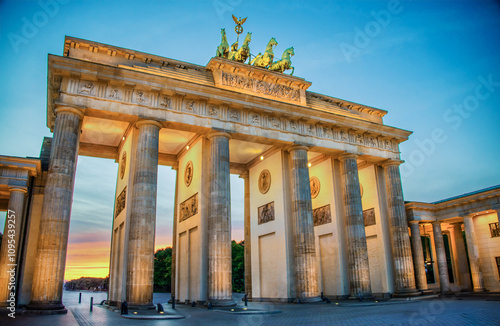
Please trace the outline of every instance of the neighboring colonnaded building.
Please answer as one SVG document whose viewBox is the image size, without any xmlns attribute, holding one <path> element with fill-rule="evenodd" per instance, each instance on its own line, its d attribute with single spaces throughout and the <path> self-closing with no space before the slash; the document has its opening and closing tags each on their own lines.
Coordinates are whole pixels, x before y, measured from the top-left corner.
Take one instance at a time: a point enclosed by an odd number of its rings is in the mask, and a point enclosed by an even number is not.
<svg viewBox="0 0 500 326">
<path fill-rule="evenodd" d="M 432 204 L 404 203 L 399 170 L 400 159 L 399 144 L 408 139 L 410 132 L 382 124 L 386 111 L 307 91 L 311 83 L 304 79 L 216 57 L 201 66 L 104 44 L 66 37 L 63 56 L 49 55 L 47 125 L 53 132 L 53 139 L 45 139 L 40 159 L 0 157 L 0 208 L 16 212 L 17 304 L 31 309 L 65 311 L 61 300 L 77 155 L 112 159 L 119 163 L 112 231 L 109 303 L 115 306 L 126 300 L 130 306 L 152 306 L 153 265 L 158 165 L 172 166 L 177 172 L 176 185 L 163 185 L 175 191 L 173 273 L 173 293 L 179 302 L 210 302 L 214 305 L 232 305 L 231 289 L 230 173 L 244 178 L 245 217 L 245 289 L 250 298 L 256 301 L 319 301 L 321 293 L 330 298 L 360 298 L 420 295 L 423 291 L 500 290 L 498 267 L 500 256 L 498 231 L 499 187 Z M 4 235 L 1 249 L 0 298 L 4 304 L 8 298 L 8 237 Z"/>
</svg>

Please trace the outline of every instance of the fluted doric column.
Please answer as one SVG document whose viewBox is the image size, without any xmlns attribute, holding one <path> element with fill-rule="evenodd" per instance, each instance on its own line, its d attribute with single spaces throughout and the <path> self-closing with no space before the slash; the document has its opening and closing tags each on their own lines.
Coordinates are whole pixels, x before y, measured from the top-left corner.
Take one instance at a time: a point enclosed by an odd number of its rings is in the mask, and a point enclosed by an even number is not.
<svg viewBox="0 0 500 326">
<path fill-rule="evenodd" d="M 250 193 L 249 174 L 248 170 L 239 176 L 244 179 L 244 255 L 245 277 L 245 293 L 248 299 L 252 299 L 252 279 L 251 256 L 251 235 L 250 212 Z"/>
<path fill-rule="evenodd" d="M 418 295 L 421 293 L 416 291 L 414 267 L 410 241 L 408 233 L 408 227 L 401 183 L 401 179 L 399 167 L 400 161 L 392 160 L 383 164 L 384 169 L 388 206 L 391 233 L 392 249 L 395 277 L 395 292 L 392 296 L 409 296 Z"/>
<path fill-rule="evenodd" d="M 38 310 L 58 310 L 65 311 L 62 301 L 62 295 L 70 219 L 74 186 L 74 182 L 78 153 L 80 130 L 83 113 L 78 109 L 67 107 L 59 107 L 55 110 L 56 116 L 47 179 L 45 187 L 40 222 L 40 228 L 38 241 L 37 254 L 34 271 L 31 298 L 28 308 Z"/>
<path fill-rule="evenodd" d="M 425 271 L 425 266 L 420 230 L 419 225 L 419 221 L 411 221 L 410 224 L 411 237 L 413 248 L 413 255 L 414 271 L 415 271 L 417 290 L 424 291 L 428 290 L 427 279 Z"/>
<path fill-rule="evenodd" d="M 481 268 L 480 264 L 478 247 L 475 235 L 473 220 L 471 215 L 464 217 L 464 221 L 465 231 L 467 243 L 467 247 L 469 258 L 470 269 L 472 278 L 474 292 L 481 292 L 485 291 Z"/>
<path fill-rule="evenodd" d="M 19 255 L 20 245 L 19 241 L 23 216 L 24 198 L 27 191 L 25 187 L 9 187 L 10 197 L 9 195 L 8 210 L 6 216 L 0 252 L 0 306 L 10 306 L 15 305 L 15 296 L 11 297 L 10 294 L 16 292 L 10 288 L 17 285 L 15 281 L 18 274 L 18 268 L 17 264 Z"/>
<path fill-rule="evenodd" d="M 171 168 L 176 171 L 175 193 L 174 198 L 173 226 L 172 249 L 171 275 L 171 298 L 169 302 L 171 302 L 175 299 L 176 291 L 176 270 L 177 263 L 176 265 L 177 251 L 176 253 L 177 247 L 177 225 L 178 219 L 177 215 L 178 211 L 178 194 L 179 188 L 178 190 L 179 176 L 179 162 L 175 162 L 177 163 Z"/>
<path fill-rule="evenodd" d="M 222 132 L 211 132 L 207 137 L 210 143 L 209 168 L 209 193 L 208 228 L 208 261 L 209 265 L 208 278 L 208 301 L 214 306 L 231 306 L 236 304 L 232 298 L 232 267 L 231 244 L 230 198 L 230 176 L 229 153 L 229 143 L 230 135 Z"/>
<path fill-rule="evenodd" d="M 443 237 L 442 234 L 441 223 L 438 221 L 432 223 L 435 249 L 437 257 L 438 269 L 440 284 L 441 292 L 450 292 L 450 287 L 448 269 L 446 256 Z"/>
<path fill-rule="evenodd" d="M 346 217 L 347 248 L 349 265 L 350 287 L 350 299 L 356 299 L 360 297 L 367 298 L 372 298 L 366 237 L 360 189 L 357 162 L 357 156 L 353 154 L 345 154 L 339 157 L 341 164 L 342 188 L 344 203 L 344 209 Z"/>
<path fill-rule="evenodd" d="M 136 123 L 138 134 L 135 152 L 135 164 L 130 168 L 133 176 L 130 206 L 130 222 L 128 242 L 127 281 L 127 301 L 129 306 L 136 307 L 152 307 L 153 289 L 154 249 L 155 232 L 157 185 L 159 130 L 163 127 L 159 122 L 151 120 L 144 120 Z"/>
<path fill-rule="evenodd" d="M 467 264 L 467 254 L 465 249 L 465 245 L 462 232 L 462 223 L 454 223 L 453 228 L 455 244 L 456 252 L 456 259 L 459 273 L 458 273 L 460 285 L 465 289 L 471 289 L 470 278 L 469 270 Z"/>
<path fill-rule="evenodd" d="M 293 146 L 288 150 L 290 154 L 290 162 L 291 192 L 293 236 L 295 264 L 296 286 L 296 293 L 297 299 L 301 302 L 313 302 L 320 301 L 317 278 L 317 265 L 315 251 L 314 226 L 312 212 L 312 203 L 310 187 L 308 162 L 307 155 L 308 148 L 304 146 Z"/>
</svg>

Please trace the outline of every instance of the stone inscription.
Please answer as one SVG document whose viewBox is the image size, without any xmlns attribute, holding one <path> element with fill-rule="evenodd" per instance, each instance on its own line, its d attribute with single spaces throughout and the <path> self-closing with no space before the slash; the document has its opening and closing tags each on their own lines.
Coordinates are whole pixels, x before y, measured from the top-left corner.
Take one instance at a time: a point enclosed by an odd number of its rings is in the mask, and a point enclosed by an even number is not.
<svg viewBox="0 0 500 326">
<path fill-rule="evenodd" d="M 369 209 L 363 211 L 364 222 L 364 226 L 366 227 L 367 226 L 375 225 L 376 223 L 374 207 Z"/>
<path fill-rule="evenodd" d="M 295 101 L 300 101 L 300 91 L 287 86 L 276 84 L 271 83 L 247 77 L 222 72 L 222 85 L 248 90 L 252 92 L 284 99 Z"/>
<path fill-rule="evenodd" d="M 315 209 L 313 209 L 313 218 L 314 226 L 317 226 L 329 223 L 332 221 L 331 218 L 331 213 L 330 206 L 329 204 Z"/>
<path fill-rule="evenodd" d="M 125 207 L 126 199 L 126 191 L 127 187 L 125 187 L 117 198 L 116 200 L 115 211 L 115 218 L 122 212 Z"/>
<path fill-rule="evenodd" d="M 274 201 L 259 207 L 258 210 L 258 223 L 259 225 L 270 221 L 274 221 L 275 220 L 274 207 Z"/>
<path fill-rule="evenodd" d="M 198 193 L 195 194 L 180 204 L 180 222 L 181 222 L 197 214 L 198 212 Z"/>
</svg>

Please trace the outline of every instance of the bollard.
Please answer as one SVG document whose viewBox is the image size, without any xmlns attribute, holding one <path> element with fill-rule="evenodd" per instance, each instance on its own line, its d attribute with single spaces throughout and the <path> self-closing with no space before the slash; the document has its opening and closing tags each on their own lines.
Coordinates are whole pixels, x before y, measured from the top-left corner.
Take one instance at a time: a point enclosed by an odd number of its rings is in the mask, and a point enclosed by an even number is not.
<svg viewBox="0 0 500 326">
<path fill-rule="evenodd" d="M 321 294 L 320 298 L 323 299 L 324 299 L 324 296 L 322 291 Z"/>
<path fill-rule="evenodd" d="M 212 304 L 210 301 L 208 304 L 208 309 L 212 309 Z"/>
<path fill-rule="evenodd" d="M 128 314 L 128 305 L 127 301 L 123 301 L 121 305 L 121 315 L 125 315 Z"/>
<path fill-rule="evenodd" d="M 81 304 L 82 294 L 83 293 L 79 293 L 79 304 Z"/>
<path fill-rule="evenodd" d="M 93 310 L 93 297 L 91 297 L 90 300 L 90 312 L 94 311 Z"/>
<path fill-rule="evenodd" d="M 172 309 L 175 309 L 175 295 L 173 295 L 172 298 Z"/>
<path fill-rule="evenodd" d="M 194 301 L 191 302 L 191 307 L 195 307 L 196 306 L 196 302 Z"/>
<path fill-rule="evenodd" d="M 159 303 L 157 304 L 158 312 L 159 313 L 164 312 L 164 309 L 161 303 Z"/>
<path fill-rule="evenodd" d="M 248 302 L 247 298 L 247 294 L 244 295 L 244 301 L 246 307 L 247 305 L 247 300 Z"/>
</svg>

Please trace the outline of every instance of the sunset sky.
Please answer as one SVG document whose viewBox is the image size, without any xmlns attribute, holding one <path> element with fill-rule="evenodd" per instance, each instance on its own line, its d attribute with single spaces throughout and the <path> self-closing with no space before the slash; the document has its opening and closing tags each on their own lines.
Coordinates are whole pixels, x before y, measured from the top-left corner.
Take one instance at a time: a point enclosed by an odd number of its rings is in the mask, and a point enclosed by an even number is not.
<svg viewBox="0 0 500 326">
<path fill-rule="evenodd" d="M 47 54 L 63 55 L 64 35 L 81 38 L 204 65 L 210 60 L 220 42 L 220 28 L 226 28 L 229 44 L 236 39 L 231 14 L 248 18 L 244 25 L 245 32 L 252 32 L 251 53 L 262 52 L 272 36 L 280 43 L 274 52 L 277 58 L 287 47 L 294 46 L 295 54 L 292 60 L 296 75 L 312 82 L 312 91 L 383 109 L 389 112 L 383 119 L 386 124 L 413 131 L 410 140 L 401 145 L 402 158 L 408 162 L 401 166 L 405 199 L 415 201 L 433 201 L 500 184 L 499 151 L 500 93 L 500 5 L 498 1 L 308 1 L 253 1 L 231 0 L 195 1 L 100 1 L 50 0 L 34 1 L 0 0 L 0 123 L 0 155 L 38 157 L 43 136 L 52 136 L 46 125 Z M 108 272 L 112 217 L 118 164 L 110 160 L 79 157 L 70 230 L 66 274 L 67 280 L 83 276 L 106 276 Z M 174 171 L 161 165 L 159 172 L 156 241 L 156 248 L 171 246 Z M 231 179 L 233 239 L 241 240 L 243 236 L 243 183 L 236 175 Z M 5 214 L 0 212 L 0 224 L 4 224 Z"/>
</svg>

